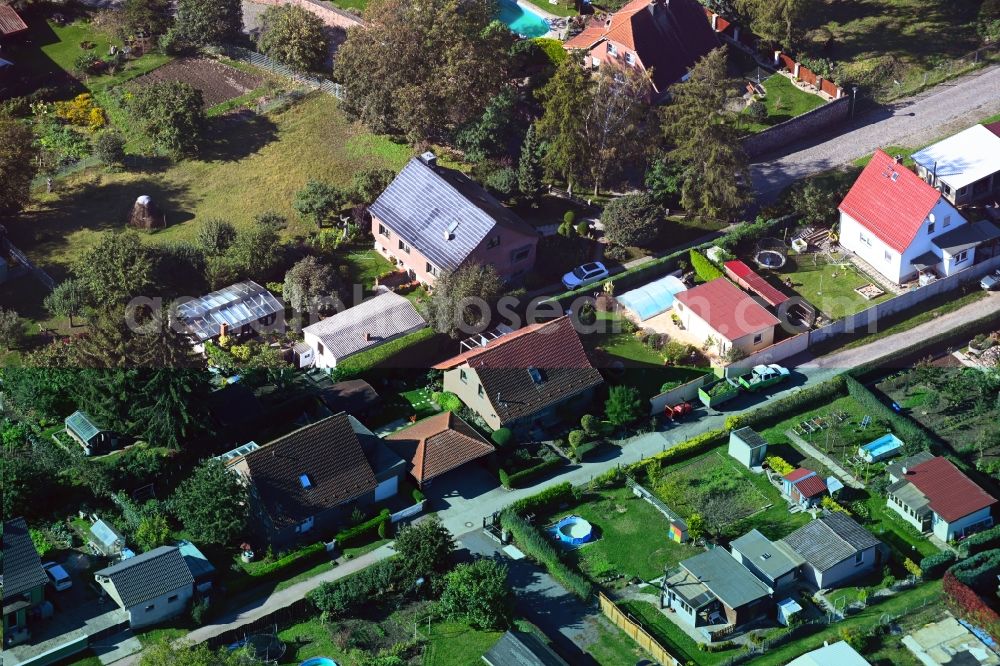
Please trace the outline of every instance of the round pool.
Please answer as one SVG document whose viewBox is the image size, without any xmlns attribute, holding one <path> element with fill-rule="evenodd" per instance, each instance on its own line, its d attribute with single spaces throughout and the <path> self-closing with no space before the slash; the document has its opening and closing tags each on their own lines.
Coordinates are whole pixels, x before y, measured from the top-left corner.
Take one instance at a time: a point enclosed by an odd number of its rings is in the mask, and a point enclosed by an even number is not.
<svg viewBox="0 0 1000 666">
<path fill-rule="evenodd" d="M 783 253 L 771 250 L 763 250 L 757 253 L 755 260 L 759 267 L 774 269 L 780 268 L 786 264 L 786 258 Z"/>
<path fill-rule="evenodd" d="M 302 662 L 301 662 L 300 666 L 338 666 L 336 662 L 330 658 L 324 657 L 314 657 Z"/>
<path fill-rule="evenodd" d="M 575 545 L 581 545 L 592 540 L 593 536 L 593 527 L 588 521 L 578 516 L 567 516 L 559 521 L 555 527 L 555 533 L 558 539 L 564 543 Z"/>
</svg>

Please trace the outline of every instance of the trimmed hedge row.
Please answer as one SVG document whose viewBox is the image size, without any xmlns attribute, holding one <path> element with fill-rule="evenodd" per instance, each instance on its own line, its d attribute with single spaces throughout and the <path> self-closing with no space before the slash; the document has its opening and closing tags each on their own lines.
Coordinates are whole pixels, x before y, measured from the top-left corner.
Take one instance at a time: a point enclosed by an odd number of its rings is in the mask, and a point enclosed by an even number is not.
<svg viewBox="0 0 1000 666">
<path fill-rule="evenodd" d="M 512 511 L 504 511 L 501 515 L 501 526 L 508 530 L 519 547 L 534 560 L 546 568 L 550 575 L 584 601 L 589 601 L 593 595 L 593 587 L 589 580 L 576 572 L 563 562 L 551 539 L 523 518 Z"/>
<path fill-rule="evenodd" d="M 566 461 L 560 457 L 556 457 L 544 461 L 534 466 L 518 472 L 508 475 L 508 483 L 510 488 L 517 488 L 527 484 L 531 480 L 551 469 L 562 465 Z"/>
<path fill-rule="evenodd" d="M 844 379 L 848 394 L 852 397 L 861 405 L 871 412 L 872 418 L 879 418 L 889 422 L 893 432 L 903 440 L 908 451 L 923 450 L 930 450 L 934 443 L 931 437 L 919 426 L 908 418 L 898 414 L 885 404 L 873 393 L 853 377 L 845 375 Z"/>
<path fill-rule="evenodd" d="M 357 545 L 362 542 L 374 539 L 377 534 L 379 526 L 383 523 L 390 520 L 391 513 L 387 508 L 383 508 L 381 512 L 374 517 L 356 525 L 347 528 L 337 533 L 335 537 L 339 547 Z"/>
<path fill-rule="evenodd" d="M 926 580 L 935 580 L 941 578 L 948 569 L 956 562 L 957 558 L 953 551 L 946 550 L 924 557 L 920 562 L 920 568 L 922 572 L 922 577 Z"/>
<path fill-rule="evenodd" d="M 328 558 L 325 543 L 317 542 L 294 551 L 272 562 L 258 564 L 244 575 L 226 582 L 227 591 L 230 595 L 238 593 L 255 586 L 278 580 L 282 580 L 309 569 Z"/>
<path fill-rule="evenodd" d="M 630 476 L 636 476 L 643 472 L 646 465 L 652 462 L 656 462 L 662 465 L 675 463 L 695 456 L 705 452 L 727 441 L 728 434 L 727 430 L 711 430 L 698 435 L 662 452 L 636 462 L 625 469 Z"/>
<path fill-rule="evenodd" d="M 726 429 L 734 430 L 744 427 L 760 428 L 772 425 L 782 420 L 792 411 L 800 411 L 806 408 L 844 396 L 846 392 L 845 378 L 842 374 L 831 379 L 811 387 L 804 388 L 783 398 L 769 402 L 762 406 L 749 412 L 728 417 L 726 421 Z"/>
<path fill-rule="evenodd" d="M 992 549 L 983 551 L 969 558 L 957 563 L 948 570 L 962 583 L 976 590 L 985 591 L 995 589 L 996 585 L 997 575 L 1000 571 L 1000 549 Z"/>
<path fill-rule="evenodd" d="M 691 249 L 689 253 L 691 266 L 699 280 L 703 282 L 709 282 L 718 278 L 723 277 L 723 272 L 703 254 L 698 249 Z"/>
<path fill-rule="evenodd" d="M 983 551 L 1000 547 L 1000 524 L 989 529 L 973 534 L 962 541 L 959 546 L 961 552 L 966 556 L 974 555 Z"/>
<path fill-rule="evenodd" d="M 574 499 L 574 488 L 570 482 L 563 482 L 552 486 L 534 495 L 516 501 L 507 506 L 505 510 L 520 515 L 528 513 L 535 513 L 543 509 L 569 502 Z"/>
</svg>

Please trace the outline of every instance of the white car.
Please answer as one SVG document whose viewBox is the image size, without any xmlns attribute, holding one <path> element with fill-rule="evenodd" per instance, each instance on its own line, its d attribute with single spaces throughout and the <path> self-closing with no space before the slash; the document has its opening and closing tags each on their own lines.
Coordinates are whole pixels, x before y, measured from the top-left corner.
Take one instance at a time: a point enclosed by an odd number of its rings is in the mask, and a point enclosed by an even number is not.
<svg viewBox="0 0 1000 666">
<path fill-rule="evenodd" d="M 567 289 L 572 290 L 603 279 L 609 276 L 609 270 L 600 262 L 591 262 L 580 266 L 563 276 L 562 283 Z"/>
<path fill-rule="evenodd" d="M 47 562 L 42 564 L 43 569 L 45 570 L 54 588 L 58 591 L 63 591 L 72 587 L 72 579 L 64 568 L 60 565 L 53 562 Z"/>
</svg>

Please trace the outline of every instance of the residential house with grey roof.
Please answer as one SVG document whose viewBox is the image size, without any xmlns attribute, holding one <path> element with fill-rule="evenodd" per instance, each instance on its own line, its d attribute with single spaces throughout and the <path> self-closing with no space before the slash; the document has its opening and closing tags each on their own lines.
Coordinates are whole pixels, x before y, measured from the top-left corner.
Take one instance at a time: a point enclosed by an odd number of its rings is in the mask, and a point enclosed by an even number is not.
<svg viewBox="0 0 1000 666">
<path fill-rule="evenodd" d="M 860 525 L 843 512 L 826 512 L 814 520 L 799 528 L 778 542 L 803 558 L 803 580 L 819 589 L 835 588 L 879 569 L 887 557 L 887 547 Z"/>
<path fill-rule="evenodd" d="M 802 567 L 805 562 L 804 558 L 782 542 L 773 542 L 755 529 L 731 542 L 730 547 L 731 555 L 766 585 L 772 595 L 778 592 L 791 590 L 800 576 Z"/>
<path fill-rule="evenodd" d="M 466 264 L 492 265 L 502 277 L 515 282 L 534 267 L 539 234 L 477 183 L 458 171 L 441 167 L 433 153 L 428 152 L 411 160 L 370 207 L 375 249 L 422 283 L 432 285 L 440 275 L 453 271 Z"/>
<path fill-rule="evenodd" d="M 384 290 L 376 296 L 324 319 L 303 329 L 304 342 L 309 347 L 308 356 L 300 355 L 300 365 L 311 365 L 323 369 L 332 369 L 345 359 L 357 354 L 371 350 L 390 341 L 426 328 L 427 323 L 407 298 L 390 291 Z"/>
<path fill-rule="evenodd" d="M 718 547 L 680 562 L 676 570 L 668 574 L 662 590 L 661 605 L 674 611 L 678 620 L 694 628 L 703 630 L 707 638 L 719 632 L 726 632 L 770 614 L 771 601 L 769 589 L 746 567 L 733 557 L 724 548 Z"/>
<path fill-rule="evenodd" d="M 540 638 L 534 634 L 520 631 L 507 631 L 488 652 L 482 656 L 482 661 L 489 666 L 568 666 L 567 662 L 560 657 Z"/>
<path fill-rule="evenodd" d="M 0 590 L 2 590 L 4 647 L 26 642 L 30 637 L 29 621 L 32 610 L 44 601 L 44 590 L 48 577 L 41 565 L 39 555 L 32 541 L 26 524 L 23 518 L 17 517 L 3 522 L 2 549 L 0 556 Z"/>
<path fill-rule="evenodd" d="M 105 593 L 128 613 L 131 628 L 136 629 L 156 624 L 184 612 L 193 595 L 194 587 L 194 577 L 180 549 L 175 546 L 162 546 L 95 572 L 95 579 Z"/>
</svg>

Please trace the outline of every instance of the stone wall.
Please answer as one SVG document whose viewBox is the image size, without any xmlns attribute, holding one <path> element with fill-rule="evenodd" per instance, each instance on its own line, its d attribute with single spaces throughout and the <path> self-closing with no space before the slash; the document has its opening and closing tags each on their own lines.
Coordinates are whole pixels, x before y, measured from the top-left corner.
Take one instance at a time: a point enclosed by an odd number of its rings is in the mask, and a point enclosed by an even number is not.
<svg viewBox="0 0 1000 666">
<path fill-rule="evenodd" d="M 783 147 L 800 140 L 808 138 L 838 125 L 847 120 L 850 114 L 851 97 L 841 97 L 813 110 L 743 139 L 743 146 L 751 159 Z"/>
</svg>

